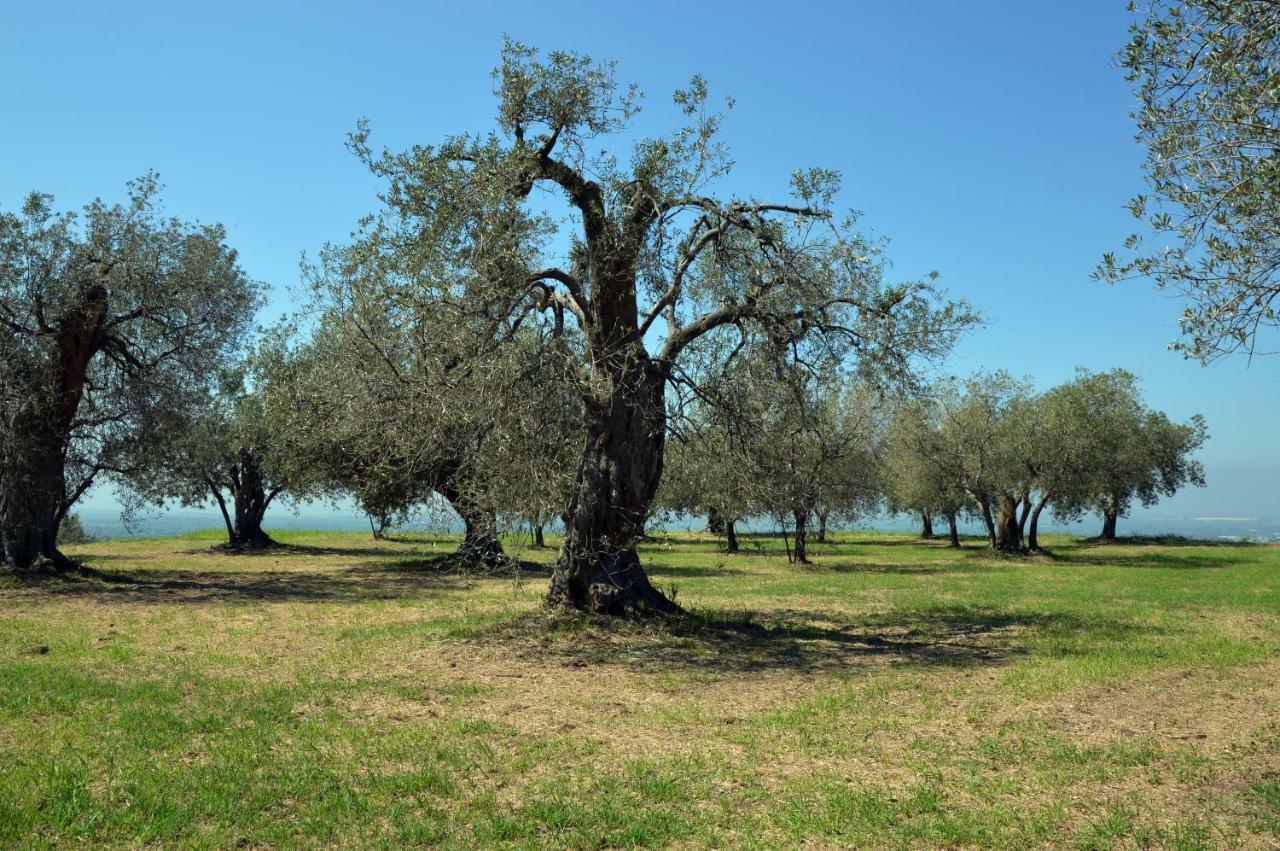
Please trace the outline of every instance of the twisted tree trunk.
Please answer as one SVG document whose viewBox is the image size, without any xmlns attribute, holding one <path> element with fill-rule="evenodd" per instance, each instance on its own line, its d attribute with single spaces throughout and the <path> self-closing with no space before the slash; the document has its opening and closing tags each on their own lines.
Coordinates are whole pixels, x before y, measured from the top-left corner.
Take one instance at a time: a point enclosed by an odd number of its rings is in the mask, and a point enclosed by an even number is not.
<svg viewBox="0 0 1280 851">
<path fill-rule="evenodd" d="M 920 539 L 932 540 L 935 536 L 932 521 L 932 516 L 930 512 L 926 511 L 921 511 L 922 525 L 922 530 L 920 534 Z"/>
<path fill-rule="evenodd" d="M 725 528 L 725 520 L 716 509 L 712 509 L 708 512 L 707 527 L 707 531 L 711 534 L 716 535 L 720 535 L 724 534 Z"/>
<path fill-rule="evenodd" d="M 488 569 L 505 564 L 506 556 L 498 537 L 496 516 L 492 510 L 486 510 L 454 482 L 450 481 L 440 486 L 439 490 L 464 523 L 464 536 L 456 555 L 464 563 Z"/>
<path fill-rule="evenodd" d="M 990 503 L 989 499 L 984 494 L 972 492 L 970 493 L 978 504 L 980 509 L 980 513 L 988 536 L 988 545 L 991 550 L 997 548 L 997 536 L 995 524 L 993 520 Z"/>
<path fill-rule="evenodd" d="M 725 527 L 726 531 L 726 550 L 730 553 L 737 553 L 739 550 L 739 542 L 736 534 L 735 521 L 728 520 Z"/>
<path fill-rule="evenodd" d="M 56 544 L 58 524 L 66 512 L 65 459 L 91 360 L 104 346 L 108 299 L 106 288 L 89 282 L 79 290 L 77 302 L 65 312 L 56 325 L 52 354 L 41 375 L 32 376 L 31 395 L 10 424 L 5 444 L 0 447 L 0 558 L 8 569 L 23 572 L 57 572 L 72 565 L 58 550 Z"/>
<path fill-rule="evenodd" d="M 1106 509 L 1103 513 L 1104 522 L 1100 538 L 1109 541 L 1114 541 L 1117 537 L 1117 528 L 1118 512 L 1112 509 Z"/>
<path fill-rule="evenodd" d="M 1050 500 L 1050 494 L 1045 494 L 1036 504 L 1031 514 L 1027 542 L 1028 549 L 1039 552 L 1040 548 L 1038 541 L 1038 522 L 1042 512 Z"/>
<path fill-rule="evenodd" d="M 960 548 L 961 545 L 958 530 L 957 517 L 955 511 L 946 515 L 949 531 L 949 546 L 953 548 Z"/>
<path fill-rule="evenodd" d="M 794 544 L 792 555 L 792 562 L 798 564 L 809 564 L 806 547 L 807 539 L 807 531 L 808 511 L 801 509 L 792 511 L 795 523 Z"/>
<path fill-rule="evenodd" d="M 997 504 L 997 513 L 995 527 L 995 536 L 994 549 L 1003 552 L 1018 552 L 1023 549 L 1021 531 L 1018 519 L 1018 513 L 1019 501 L 1006 491 L 998 495 Z"/>
<path fill-rule="evenodd" d="M 612 350 L 595 364 L 596 373 L 609 381 L 585 401 L 586 436 L 568 513 L 564 540 L 554 568 L 547 600 L 548 605 L 630 617 L 679 612 L 679 608 L 652 585 L 640 564 L 636 548 L 662 473 L 665 432 L 665 373 L 649 359 L 638 341 Z"/>
</svg>

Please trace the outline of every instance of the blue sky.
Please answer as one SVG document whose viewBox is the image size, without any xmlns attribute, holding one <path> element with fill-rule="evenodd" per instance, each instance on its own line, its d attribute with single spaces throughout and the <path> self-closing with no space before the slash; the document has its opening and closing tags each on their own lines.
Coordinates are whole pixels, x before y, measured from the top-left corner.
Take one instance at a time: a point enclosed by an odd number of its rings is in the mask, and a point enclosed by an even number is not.
<svg viewBox="0 0 1280 851">
<path fill-rule="evenodd" d="M 361 115 L 371 119 L 375 143 L 398 147 L 492 126 L 494 107 L 489 76 L 504 33 L 537 46 L 578 50 L 619 60 L 619 78 L 639 83 L 648 99 L 637 129 L 667 130 L 674 118 L 668 94 L 695 73 L 706 75 L 715 93 L 737 98 L 724 132 L 736 162 L 730 188 L 759 195 L 780 195 L 793 168 L 819 164 L 845 172 L 844 205 L 863 210 L 865 226 L 889 238 L 895 274 L 913 278 L 936 268 L 949 292 L 972 300 L 990 322 L 959 345 L 949 366 L 956 373 L 1002 368 L 1047 386 L 1068 378 L 1076 367 L 1130 369 L 1142 377 L 1150 403 L 1181 419 L 1199 411 L 1208 418 L 1212 438 L 1203 453 L 1210 487 L 1178 496 L 1161 510 L 1188 514 L 1275 515 L 1274 484 L 1280 480 L 1275 423 L 1280 412 L 1280 359 L 1233 360 L 1205 369 L 1165 350 L 1182 307 L 1143 281 L 1112 288 L 1089 280 L 1101 253 L 1118 248 L 1133 223 L 1123 205 L 1142 185 L 1128 112 L 1133 100 L 1111 56 L 1123 43 L 1129 19 L 1121 0 L 1085 0 L 1069 4 L 1012 2 L 648 3 L 619 8 L 603 3 L 16 3 L 0 10 L 0 66 L 7 94 L 0 121 L 0 203 L 11 210 L 32 188 L 54 193 L 62 206 L 78 206 L 97 195 L 117 199 L 126 180 L 153 168 L 162 174 L 170 213 L 224 223 L 248 273 L 274 285 L 270 315 L 289 308 L 300 252 L 346 237 L 358 216 L 373 209 L 376 185 L 344 147 L 345 136 Z"/>
</svg>

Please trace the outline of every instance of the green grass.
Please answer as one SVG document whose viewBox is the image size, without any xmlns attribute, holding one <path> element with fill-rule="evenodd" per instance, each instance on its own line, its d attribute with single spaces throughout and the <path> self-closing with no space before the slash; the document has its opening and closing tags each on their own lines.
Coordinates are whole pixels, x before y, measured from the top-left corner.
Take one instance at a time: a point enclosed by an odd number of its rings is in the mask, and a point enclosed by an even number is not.
<svg viewBox="0 0 1280 851">
<path fill-rule="evenodd" d="M 620 624 L 547 613 L 539 605 L 553 551 L 520 550 L 527 567 L 517 576 L 484 577 L 442 572 L 430 559 L 455 545 L 451 539 L 410 536 L 380 543 L 356 534 L 280 532 L 289 548 L 251 556 L 212 552 L 213 532 L 168 539 L 102 542 L 71 549 L 100 576 L 38 583 L 0 579 L 0 847 L 180 846 L 543 847 L 1275 847 L 1280 844 L 1280 548 L 1165 540 L 1107 545 L 1050 537 L 1053 556 L 994 557 L 972 540 L 959 552 L 892 534 L 842 534 L 817 550 L 813 567 L 790 567 L 776 538 L 746 538 L 743 554 L 725 555 L 712 540 L 679 535 L 645 544 L 641 555 L 656 584 L 675 593 L 691 617 L 677 624 Z"/>
</svg>

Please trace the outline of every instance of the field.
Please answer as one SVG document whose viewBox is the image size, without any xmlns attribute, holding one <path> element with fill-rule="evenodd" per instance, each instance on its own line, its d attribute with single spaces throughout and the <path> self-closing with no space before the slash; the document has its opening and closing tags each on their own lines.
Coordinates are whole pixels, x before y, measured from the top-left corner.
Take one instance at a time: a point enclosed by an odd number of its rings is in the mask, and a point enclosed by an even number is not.
<svg viewBox="0 0 1280 851">
<path fill-rule="evenodd" d="M 693 613 L 682 624 L 617 624 L 546 614 L 539 605 L 553 551 L 523 549 L 520 575 L 484 579 L 443 570 L 432 559 L 454 543 L 420 536 L 381 542 L 357 534 L 279 533 L 287 548 L 257 556 L 215 553 L 213 533 L 168 539 L 102 542 L 69 549 L 98 574 L 49 582 L 0 580 L 0 846 L 363 847 L 1072 847 L 1280 847 L 1280 547 L 1166 541 L 1105 544 L 1050 537 L 1051 556 L 1000 559 L 970 540 L 960 553 L 902 536 L 842 532 L 806 569 L 787 565 L 779 539 L 746 537 L 743 555 L 725 555 L 711 539 L 679 536 L 646 544 L 642 555 L 656 582 Z"/>
</svg>

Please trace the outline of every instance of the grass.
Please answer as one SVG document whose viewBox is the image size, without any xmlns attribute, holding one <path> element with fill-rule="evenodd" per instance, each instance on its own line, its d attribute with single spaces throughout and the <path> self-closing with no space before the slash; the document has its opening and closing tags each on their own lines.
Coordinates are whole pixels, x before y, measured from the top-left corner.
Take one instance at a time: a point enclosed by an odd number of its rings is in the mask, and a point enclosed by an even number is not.
<svg viewBox="0 0 1280 851">
<path fill-rule="evenodd" d="M 679 624 L 617 624 L 547 613 L 539 605 L 553 551 L 521 550 L 524 570 L 504 578 L 442 572 L 429 559 L 452 548 L 451 540 L 411 536 L 381 543 L 356 534 L 278 532 L 288 548 L 259 555 L 213 553 L 214 532 L 169 539 L 102 542 L 71 548 L 99 576 L 51 582 L 0 581 L 0 846 L 555 847 L 1275 847 L 1280 844 L 1280 548 L 1164 540 L 1104 544 L 1050 537 L 1052 557 L 994 558 L 971 540 L 960 552 L 894 535 L 841 534 L 806 568 L 789 567 L 776 538 L 747 538 L 744 554 L 727 555 L 711 540 L 679 535 L 643 546 L 650 575 L 692 612 Z"/>
</svg>

